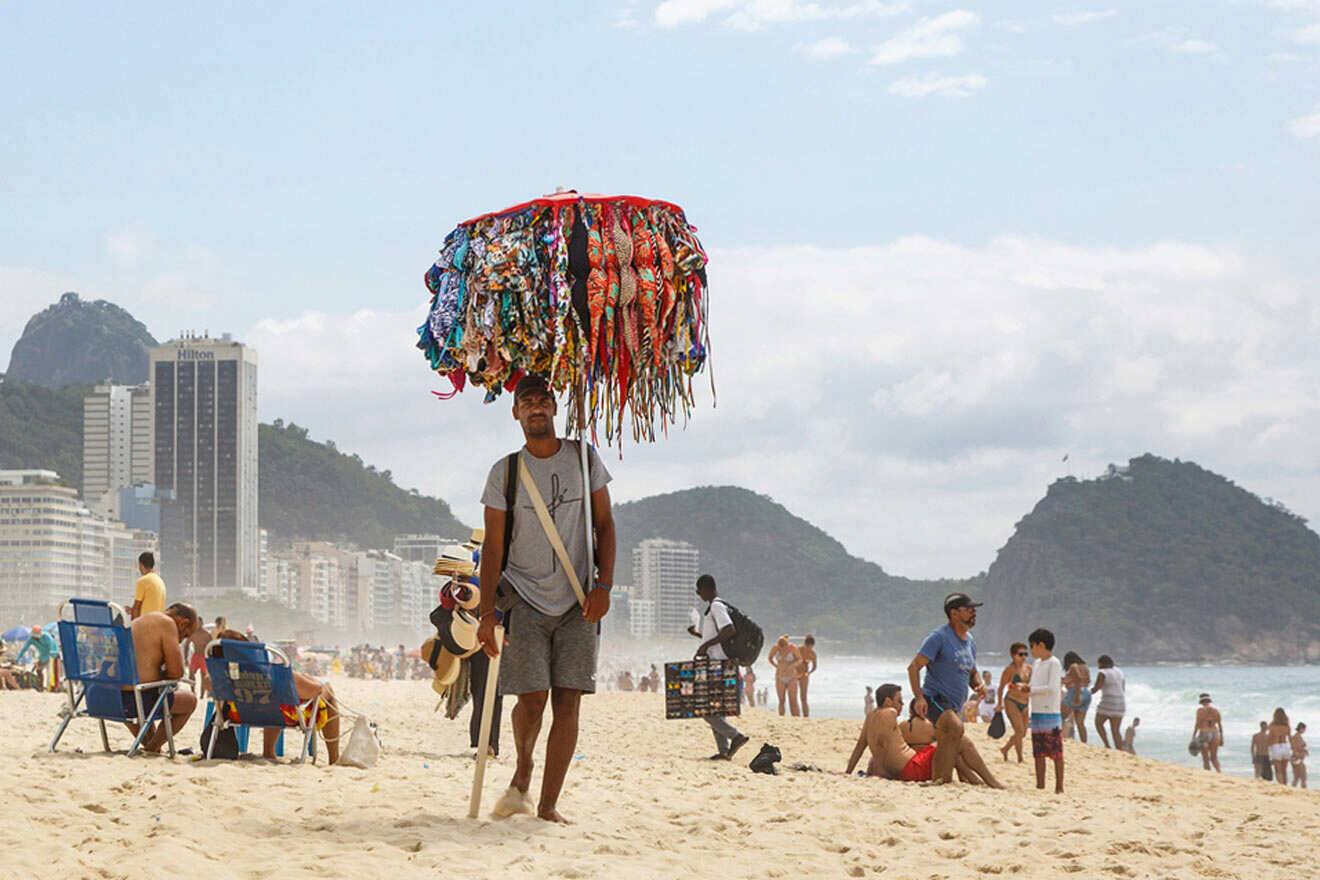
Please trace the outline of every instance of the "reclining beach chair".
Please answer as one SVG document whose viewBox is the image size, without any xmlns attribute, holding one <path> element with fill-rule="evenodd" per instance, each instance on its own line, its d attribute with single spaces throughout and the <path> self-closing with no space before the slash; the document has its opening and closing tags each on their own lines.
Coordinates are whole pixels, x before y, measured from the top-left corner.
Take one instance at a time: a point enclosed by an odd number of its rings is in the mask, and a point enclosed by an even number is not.
<svg viewBox="0 0 1320 880">
<path fill-rule="evenodd" d="M 310 753 L 315 764 L 314 736 L 317 730 L 317 715 L 322 710 L 317 696 L 305 701 L 299 700 L 291 666 L 286 656 L 277 648 L 261 643 L 222 639 L 216 639 L 207 644 L 204 655 L 212 693 L 217 706 L 214 732 L 208 746 L 207 759 L 211 758 L 221 730 L 243 726 L 266 729 L 298 729 L 304 737 L 298 763 L 303 763 Z"/>
<path fill-rule="evenodd" d="M 136 754 L 152 725 L 138 719 L 160 720 L 165 725 L 170 757 L 175 755 L 172 724 L 165 699 L 177 688 L 182 678 L 139 684 L 133 639 L 124 609 L 115 603 L 99 600 L 73 598 L 61 604 L 57 613 L 59 637 L 65 673 L 65 684 L 69 702 L 67 712 L 50 745 L 52 753 L 73 718 L 84 717 L 98 719 L 104 750 L 110 752 L 106 721 L 139 724 L 140 729 L 128 752 L 130 757 Z M 72 620 L 65 620 L 65 608 L 71 609 Z"/>
</svg>

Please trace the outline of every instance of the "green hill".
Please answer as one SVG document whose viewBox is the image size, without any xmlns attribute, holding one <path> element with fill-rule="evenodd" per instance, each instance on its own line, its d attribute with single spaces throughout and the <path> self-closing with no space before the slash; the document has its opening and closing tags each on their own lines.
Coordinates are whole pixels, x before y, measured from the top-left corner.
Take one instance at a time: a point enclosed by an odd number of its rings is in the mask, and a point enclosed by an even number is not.
<svg viewBox="0 0 1320 880">
<path fill-rule="evenodd" d="M 341 453 L 330 444 L 309 440 L 306 429 L 277 422 L 259 426 L 259 490 L 260 522 L 277 540 L 306 539 L 345 541 L 369 548 L 389 548 L 396 533 L 435 533 L 459 537 L 471 530 L 454 518 L 446 502 L 397 487 L 389 471 L 378 471 L 356 455 Z M 44 468 L 58 471 L 64 484 L 82 486 L 82 399 L 91 386 L 73 385 L 57 389 L 9 379 L 0 384 L 0 468 Z"/>
<path fill-rule="evenodd" d="M 332 444 L 311 441 L 305 429 L 279 421 L 259 426 L 260 496 L 260 518 L 262 526 L 271 530 L 278 539 L 304 538 L 353 542 L 362 547 L 389 547 L 395 534 L 430 533 L 456 537 L 466 536 L 471 529 L 456 520 L 446 502 L 395 486 L 390 470 L 378 471 L 355 454 L 340 453 Z"/>
<path fill-rule="evenodd" d="M 721 593 L 761 625 L 770 639 L 783 632 L 801 635 L 808 632 L 854 651 L 908 654 L 939 620 L 939 604 L 944 595 L 955 589 L 975 589 L 974 581 L 918 581 L 886 574 L 880 566 L 850 555 L 838 541 L 767 497 L 742 488 L 727 486 L 690 489 L 618 505 L 615 515 L 619 540 L 619 581 L 631 580 L 632 550 L 646 538 L 657 537 L 686 541 L 700 549 L 702 570 L 715 577 Z"/>
<path fill-rule="evenodd" d="M 1052 628 L 1062 644 L 1080 649 L 1091 660 L 1098 651 L 1131 660 L 1195 660 L 1227 657 L 1246 662 L 1320 661 L 1320 538 L 1297 516 L 1190 462 L 1171 461 L 1147 454 L 1095 480 L 1061 479 L 1050 486 L 1046 495 L 1023 520 L 988 571 L 980 643 L 1002 650 L 1037 626 Z"/>
</svg>

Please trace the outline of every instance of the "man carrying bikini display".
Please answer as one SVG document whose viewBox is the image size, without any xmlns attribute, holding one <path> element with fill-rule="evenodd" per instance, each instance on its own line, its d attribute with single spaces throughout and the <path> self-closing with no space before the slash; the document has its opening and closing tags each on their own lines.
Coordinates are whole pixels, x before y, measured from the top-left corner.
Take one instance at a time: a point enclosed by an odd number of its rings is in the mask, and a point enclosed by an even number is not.
<svg viewBox="0 0 1320 880">
<path fill-rule="evenodd" d="M 868 748 L 871 753 L 866 775 L 905 781 L 921 781 L 950 782 L 955 770 L 962 781 L 972 784 L 983 784 L 993 788 L 1004 788 L 993 775 L 971 741 L 963 736 L 963 728 L 955 713 L 943 713 L 934 728 L 935 744 L 913 748 L 905 739 L 897 719 L 902 706 L 902 689 L 897 684 L 883 684 L 876 690 L 877 707 L 866 719 L 845 771 L 850 776 Z"/>
<path fill-rule="evenodd" d="M 1196 713 L 1193 739 L 1199 747 L 1204 769 L 1209 770 L 1213 767 L 1216 772 L 1222 772 L 1217 755 L 1218 750 L 1223 744 L 1223 731 L 1220 713 L 1213 705 L 1209 694 L 1203 692 L 1199 697 L 1199 707 Z"/>
</svg>

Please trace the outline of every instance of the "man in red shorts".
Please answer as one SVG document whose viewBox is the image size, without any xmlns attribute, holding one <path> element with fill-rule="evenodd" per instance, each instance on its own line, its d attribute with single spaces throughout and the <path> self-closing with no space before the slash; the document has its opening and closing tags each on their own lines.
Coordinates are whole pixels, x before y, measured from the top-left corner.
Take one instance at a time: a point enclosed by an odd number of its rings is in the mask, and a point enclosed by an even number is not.
<svg viewBox="0 0 1320 880">
<path fill-rule="evenodd" d="M 906 743 L 898 726 L 898 716 L 903 704 L 901 688 L 895 684 L 883 684 L 876 691 L 876 708 L 867 716 L 845 772 L 850 776 L 864 752 L 869 748 L 872 754 L 866 775 L 907 781 L 932 781 L 936 753 L 946 749 L 955 756 L 948 777 L 933 781 L 950 782 L 955 768 L 960 779 L 971 784 L 984 784 L 994 788 L 1004 788 L 993 775 L 969 739 L 965 738 L 955 713 L 943 713 L 936 725 L 936 745 L 914 749 Z"/>
</svg>

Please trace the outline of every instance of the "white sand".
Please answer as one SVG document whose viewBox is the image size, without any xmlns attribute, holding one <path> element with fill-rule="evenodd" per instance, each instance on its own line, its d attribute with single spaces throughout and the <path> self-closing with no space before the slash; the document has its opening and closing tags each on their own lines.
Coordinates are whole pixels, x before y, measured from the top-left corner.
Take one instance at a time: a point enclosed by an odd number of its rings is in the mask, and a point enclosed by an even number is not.
<svg viewBox="0 0 1320 880">
<path fill-rule="evenodd" d="M 432 712 L 435 701 L 425 682 L 368 683 L 336 680 L 347 702 L 368 712 L 380 723 L 386 752 L 374 770 L 269 764 L 258 760 L 207 763 L 102 754 L 95 722 L 75 721 L 56 755 L 46 753 L 61 699 L 29 692 L 0 692 L 0 771 L 5 819 L 0 824 L 0 872 L 6 877 L 144 878 L 170 873 L 185 878 L 340 877 L 344 878 L 485 877 L 761 878 L 1055 876 L 1296 878 L 1310 876 L 1320 844 L 1320 793 L 1211 774 L 1068 742 L 1066 795 L 1037 792 L 1029 763 L 1005 765 L 985 746 L 1009 791 L 864 780 L 840 774 L 856 736 L 855 721 L 780 718 L 756 709 L 736 723 L 753 739 L 733 764 L 707 761 L 715 746 L 704 722 L 663 721 L 660 695 L 610 693 L 587 698 L 578 751 L 559 808 L 578 824 L 560 828 L 523 815 L 501 821 L 465 819 L 472 771 L 466 720 L 449 722 Z M 829 773 L 783 771 L 778 777 L 753 774 L 745 766 L 765 740 L 781 747 L 785 761 L 818 764 Z M 487 771 L 485 813 L 508 784 L 513 762 L 507 754 Z M 196 748 L 200 726 L 194 717 L 180 743 Z M 130 740 L 122 727 L 111 738 L 122 753 Z M 511 748 L 506 711 L 503 745 Z"/>
</svg>

